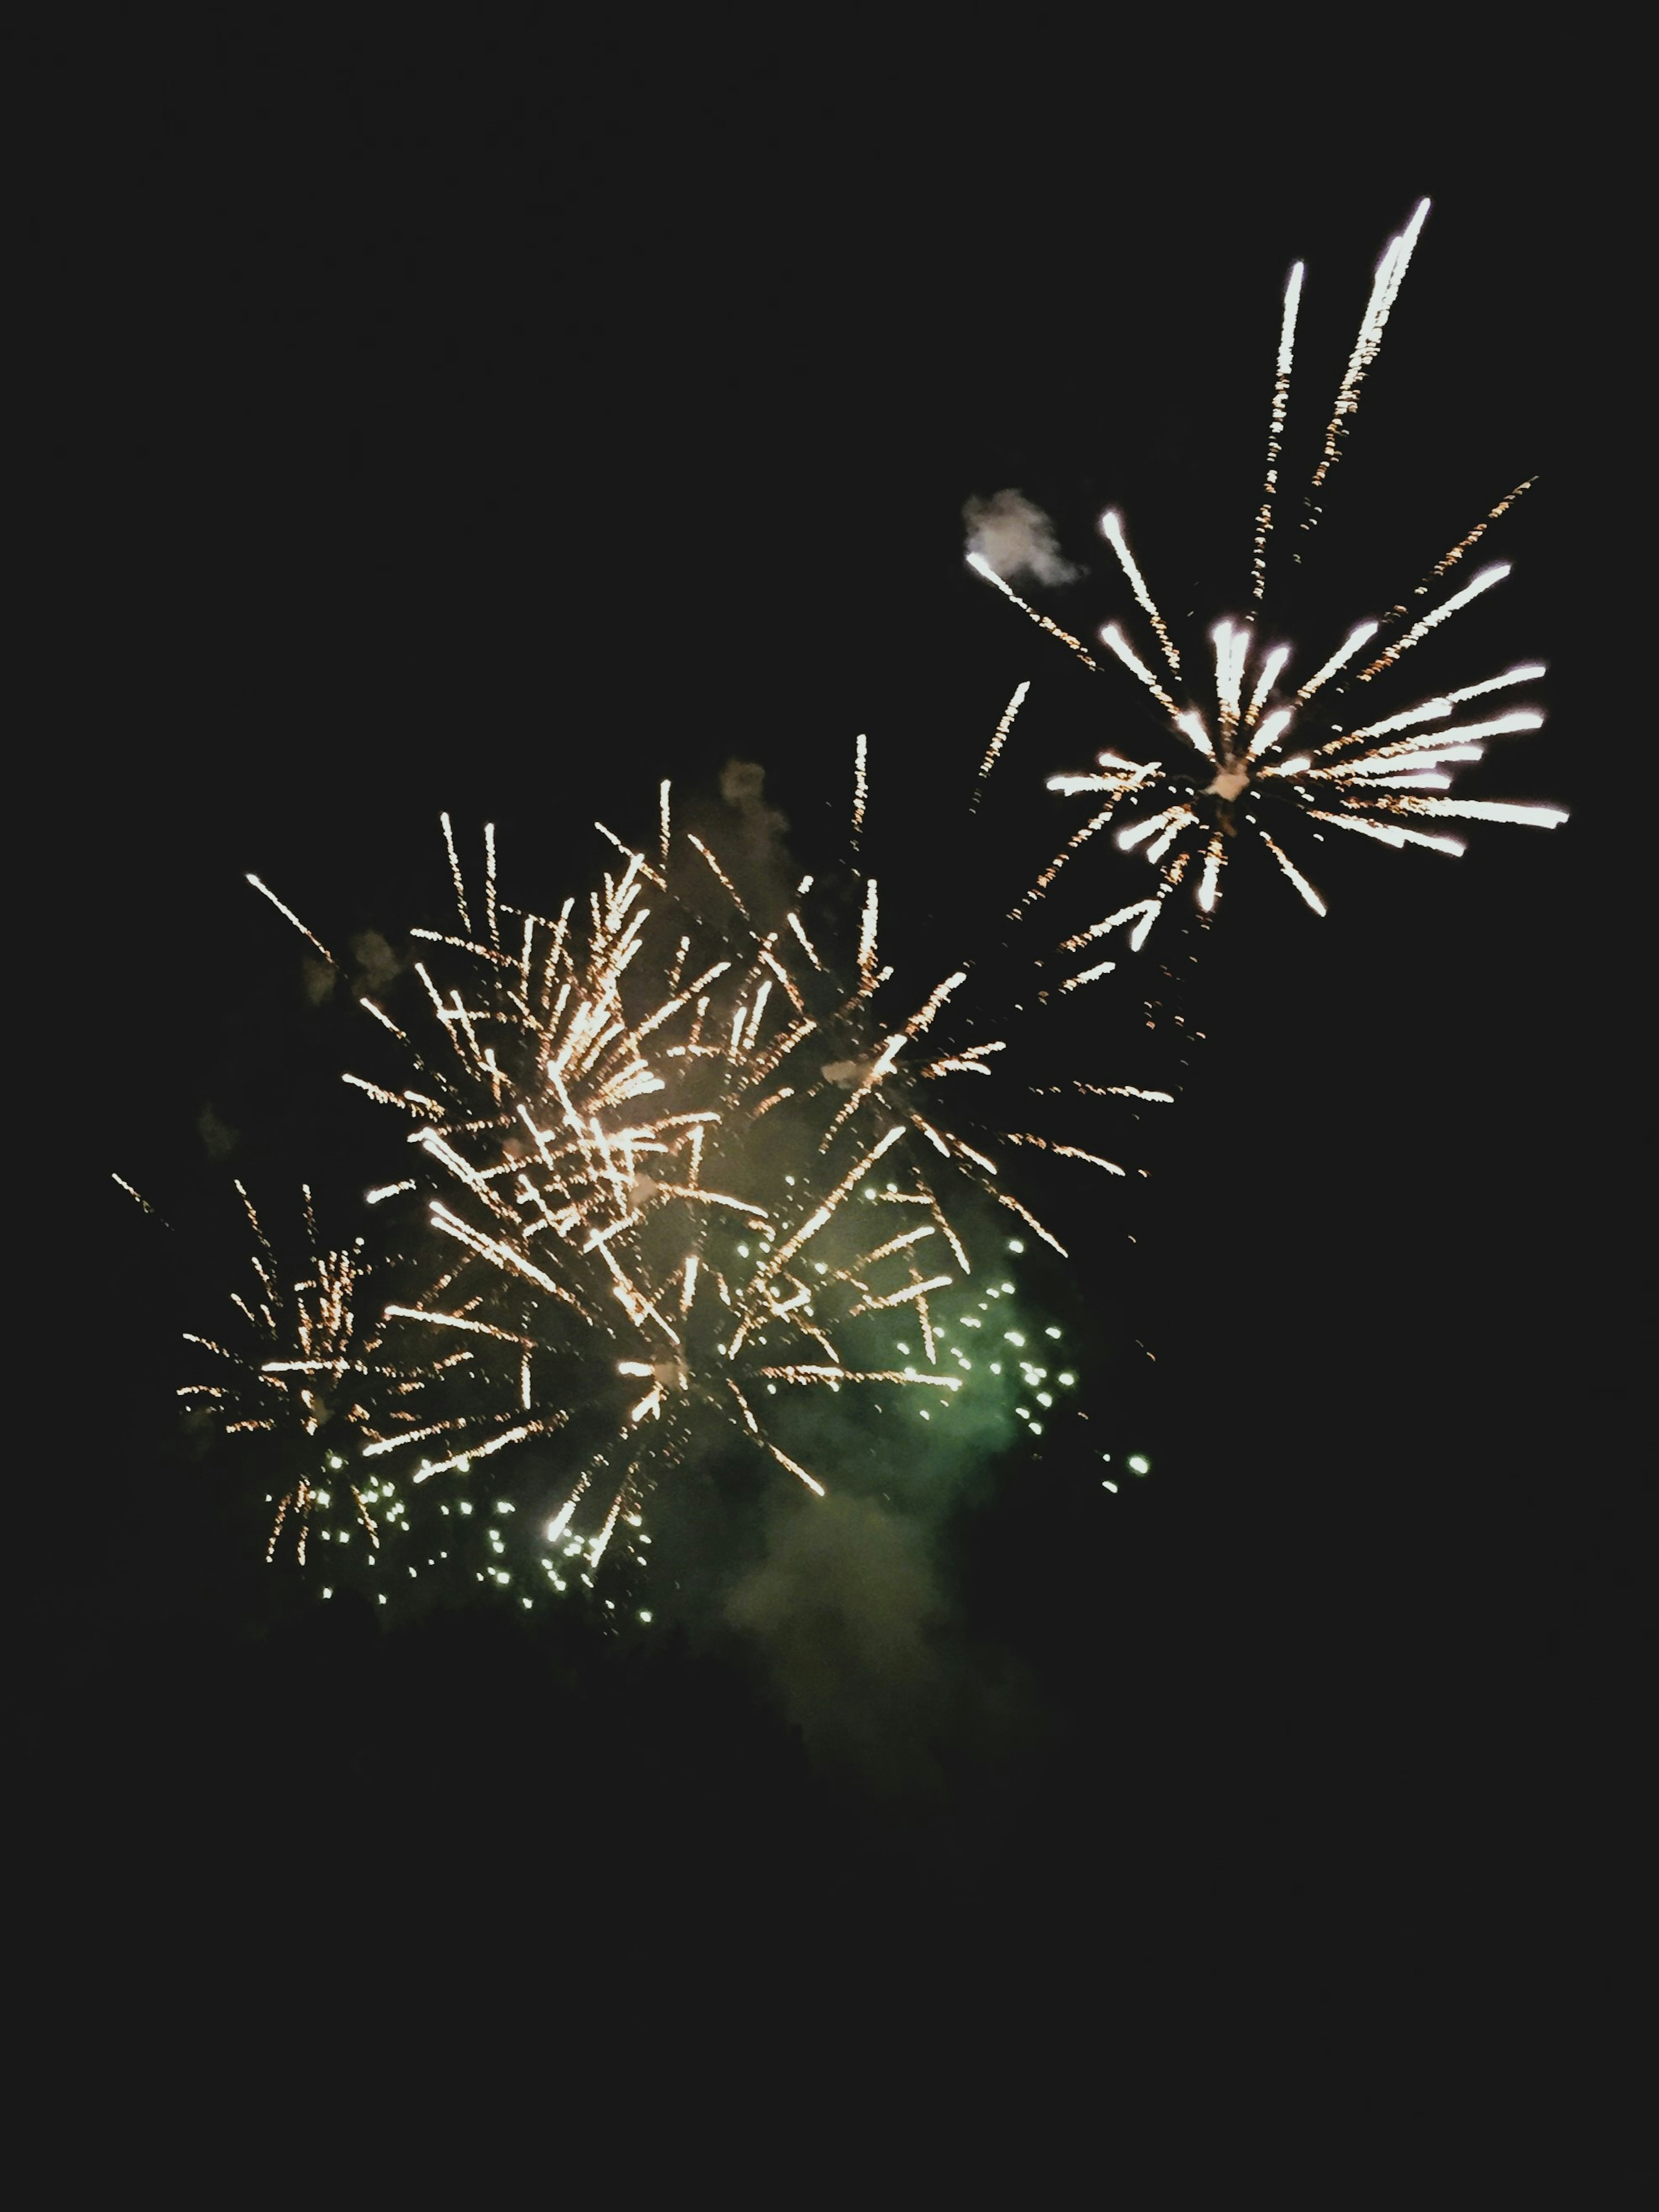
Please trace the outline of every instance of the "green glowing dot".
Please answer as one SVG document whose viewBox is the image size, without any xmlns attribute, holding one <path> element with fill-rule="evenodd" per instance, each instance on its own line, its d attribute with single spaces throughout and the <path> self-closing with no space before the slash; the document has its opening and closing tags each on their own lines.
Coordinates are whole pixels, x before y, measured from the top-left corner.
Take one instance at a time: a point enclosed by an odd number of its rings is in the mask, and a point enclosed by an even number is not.
<svg viewBox="0 0 1659 2212">
<path fill-rule="evenodd" d="M 1139 1475 L 1143 1475 L 1150 1472 L 1150 1462 L 1141 1455 L 1131 1455 L 1127 1460 L 1127 1464 L 1131 1472 Z"/>
</svg>

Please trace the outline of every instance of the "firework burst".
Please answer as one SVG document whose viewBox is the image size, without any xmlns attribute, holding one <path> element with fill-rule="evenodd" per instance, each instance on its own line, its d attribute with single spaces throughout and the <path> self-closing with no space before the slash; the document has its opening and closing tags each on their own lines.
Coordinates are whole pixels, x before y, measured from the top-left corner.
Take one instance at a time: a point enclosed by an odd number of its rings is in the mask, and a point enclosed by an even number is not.
<svg viewBox="0 0 1659 2212">
<path fill-rule="evenodd" d="M 234 1291 L 225 1339 L 187 1333 L 185 1340 L 210 1361 L 210 1378 L 185 1382 L 177 1394 L 190 1409 L 210 1413 L 226 1435 L 281 1439 L 286 1488 L 270 1499 L 276 1509 L 265 1554 L 271 1559 L 287 1528 L 301 1565 L 316 1528 L 342 1545 L 356 1537 L 378 1552 L 385 1520 L 399 1513 L 395 1499 L 350 1464 L 374 1429 L 371 1406 L 382 1387 L 422 1389 L 424 1379 L 391 1373 L 380 1364 L 379 1314 L 368 1288 L 371 1270 L 359 1238 L 349 1248 L 325 1248 L 318 1236 L 310 1190 L 301 1190 L 306 1249 L 298 1273 L 283 1267 L 245 1186 L 236 1183 L 253 1241 L 246 1291 Z"/>
<path fill-rule="evenodd" d="M 1517 485 L 1438 560 L 1412 594 L 1376 619 L 1358 623 L 1316 663 L 1286 642 L 1264 646 L 1258 632 L 1268 580 L 1304 271 L 1297 263 L 1285 289 L 1270 410 L 1267 465 L 1252 541 L 1249 613 L 1214 623 L 1203 652 L 1183 656 L 1114 512 L 1101 520 L 1148 638 L 1143 653 L 1122 621 L 1108 622 L 1099 634 L 1107 653 L 1156 704 L 1167 742 L 1157 758 L 1139 760 L 1104 750 L 1091 772 L 1051 778 L 1051 790 L 1091 798 L 1096 811 L 1072 841 L 1073 849 L 1115 822 L 1118 847 L 1141 853 L 1158 872 L 1156 890 L 1121 907 L 1066 941 L 1066 952 L 1089 951 L 1121 927 L 1139 951 L 1174 891 L 1186 885 L 1206 915 L 1220 898 L 1227 860 L 1244 832 L 1255 836 L 1309 908 L 1323 915 L 1323 897 L 1273 833 L 1297 837 L 1308 822 L 1392 845 L 1460 854 L 1463 843 L 1443 824 L 1480 820 L 1551 827 L 1567 818 L 1558 808 L 1459 798 L 1450 790 L 1455 770 L 1481 757 L 1490 739 L 1542 724 L 1535 708 L 1462 713 L 1471 702 L 1534 682 L 1544 670 L 1530 662 L 1393 712 L 1332 711 L 1340 696 L 1392 672 L 1412 648 L 1510 573 L 1500 562 L 1434 596 L 1531 481 Z M 1425 200 L 1383 255 L 1322 442 L 1298 528 L 1310 532 L 1322 515 L 1321 498 L 1339 461 L 1429 205 Z M 1084 643 L 1026 604 L 977 552 L 969 564 L 1097 675 L 1106 672 Z M 1061 988 L 1076 988 L 1110 969 L 1097 959 Z M 1205 662 L 1203 687 L 1195 687 L 1188 663 Z M 1435 601 L 1413 622 L 1411 607 L 1425 598 Z"/>
</svg>

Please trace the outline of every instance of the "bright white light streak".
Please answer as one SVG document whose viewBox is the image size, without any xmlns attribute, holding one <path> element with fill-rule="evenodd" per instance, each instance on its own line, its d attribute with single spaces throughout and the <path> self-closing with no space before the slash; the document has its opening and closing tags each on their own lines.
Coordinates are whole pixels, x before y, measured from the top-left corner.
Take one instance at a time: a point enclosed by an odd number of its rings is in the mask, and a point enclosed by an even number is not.
<svg viewBox="0 0 1659 2212">
<path fill-rule="evenodd" d="M 1019 683 L 1001 717 L 979 769 L 975 788 L 970 797 L 969 811 L 976 811 L 984 785 L 1006 740 L 1018 711 L 1029 692 L 1030 682 L 1024 680 Z"/>
<path fill-rule="evenodd" d="M 1218 832 L 1212 838 L 1207 849 L 1197 896 L 1198 904 L 1206 913 L 1212 910 L 1217 899 L 1218 881 L 1223 858 L 1221 836 Z"/>
<path fill-rule="evenodd" d="M 1364 683 L 1385 668 L 1393 665 L 1403 654 L 1439 624 L 1510 574 L 1510 563 L 1497 563 L 1479 573 L 1469 583 L 1440 606 L 1422 617 L 1407 634 L 1389 647 L 1361 672 L 1357 680 Z"/>
<path fill-rule="evenodd" d="M 1409 843 L 1459 857 L 1466 848 L 1463 841 L 1409 831 L 1373 822 L 1360 817 L 1310 809 L 1308 817 L 1381 841 L 1398 848 Z"/>
<path fill-rule="evenodd" d="M 1172 716 L 1176 711 L 1174 700 L 1163 688 L 1152 672 L 1135 653 L 1115 623 L 1109 623 L 1103 626 L 1099 634 L 1102 641 L 1146 686 Z"/>
<path fill-rule="evenodd" d="M 1268 695 L 1289 659 L 1291 648 L 1288 646 L 1279 646 L 1266 656 L 1245 712 L 1244 721 L 1247 727 L 1252 725 L 1264 701 Z"/>
<path fill-rule="evenodd" d="M 1324 916 L 1328 911 L 1323 900 L 1291 861 L 1271 836 L 1262 832 L 1262 840 L 1283 871 L 1311 909 L 1317 915 Z"/>
<path fill-rule="evenodd" d="M 1130 850 L 1170 823 L 1177 822 L 1189 814 L 1190 811 L 1183 803 L 1158 814 L 1127 826 L 1117 833 L 1116 842 L 1121 849 Z"/>
<path fill-rule="evenodd" d="M 1291 722 L 1292 714 L 1291 708 L 1278 708 L 1263 720 L 1253 738 L 1246 758 L 1256 758 L 1269 750 L 1285 732 Z"/>
<path fill-rule="evenodd" d="M 1299 261 L 1291 267 L 1285 292 L 1271 410 L 1262 499 L 1257 519 L 1252 559 L 1252 597 L 1259 602 L 1265 590 L 1265 550 L 1272 526 L 1273 504 L 1279 479 L 1279 465 L 1293 365 L 1295 330 L 1305 265 Z"/>
<path fill-rule="evenodd" d="M 1337 650 L 1296 694 L 1295 704 L 1302 705 L 1318 690 L 1329 678 L 1347 663 L 1365 642 L 1376 634 L 1380 625 L 1374 620 L 1357 626 Z"/>
<path fill-rule="evenodd" d="M 1162 616 L 1127 544 L 1119 515 L 1110 509 L 1100 517 L 1099 528 L 1115 552 L 1136 599 L 1151 622 L 1170 670 L 1177 678 L 1181 673 L 1180 658 Z"/>
<path fill-rule="evenodd" d="M 264 896 L 316 950 L 331 966 L 338 969 L 335 957 L 300 918 L 256 875 L 249 872 L 245 879 Z"/>
</svg>

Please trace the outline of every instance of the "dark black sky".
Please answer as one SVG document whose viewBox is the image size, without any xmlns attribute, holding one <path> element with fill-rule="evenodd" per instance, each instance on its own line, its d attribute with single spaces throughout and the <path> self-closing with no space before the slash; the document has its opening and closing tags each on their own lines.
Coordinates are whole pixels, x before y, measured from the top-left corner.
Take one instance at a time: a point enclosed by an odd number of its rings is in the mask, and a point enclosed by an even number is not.
<svg viewBox="0 0 1659 2212">
<path fill-rule="evenodd" d="M 39 171 L 45 684 L 27 746 L 52 789 L 46 964 L 66 957 L 76 996 L 64 1071 L 85 1178 L 80 1310 L 112 1379 L 76 1489 L 165 1577 L 168 1552 L 132 1496 L 161 1463 L 173 1280 L 97 1194 L 109 1166 L 164 1195 L 201 1181 L 197 1115 L 209 1102 L 272 1167 L 334 1141 L 289 944 L 241 881 L 254 868 L 332 931 L 380 924 L 436 893 L 436 811 L 501 823 L 509 869 L 578 864 L 593 812 L 632 824 L 659 774 L 707 781 L 731 754 L 763 761 L 804 845 L 824 833 L 854 730 L 869 729 L 892 805 L 970 762 L 1017 678 L 1038 678 L 1019 776 L 1081 763 L 1097 708 L 1086 687 L 960 564 L 962 500 L 1018 484 L 1096 568 L 1055 609 L 1085 629 L 1107 612 L 1092 518 L 1118 502 L 1170 602 L 1225 607 L 1246 557 L 1281 283 L 1292 258 L 1310 264 L 1297 393 L 1304 419 L 1330 396 L 1382 245 L 1425 191 L 1436 203 L 1337 482 L 1316 600 L 1333 625 L 1386 603 L 1517 478 L 1544 475 L 1494 548 L 1516 568 L 1456 643 L 1457 675 L 1548 659 L 1549 725 L 1499 755 L 1482 789 L 1574 806 L 1563 831 L 1475 830 L 1463 860 L 1332 852 L 1322 925 L 1266 885 L 1220 915 L 1192 1002 L 1211 1037 L 1133 1231 L 1102 1212 L 1097 1295 L 1158 1354 L 1124 1389 L 1125 1424 L 1158 1449 L 1161 1488 L 1118 1519 L 1068 1492 L 1053 1531 L 1018 1492 L 988 1501 L 995 1633 L 1057 1682 L 1132 1608 L 1115 1679 L 1177 1682 L 1169 1711 L 1215 1750 L 1237 1819 L 1264 1820 L 1243 1743 L 1265 1711 L 1301 1786 L 1340 1747 L 1359 1797 L 1389 1771 L 1419 1809 L 1452 1791 L 1467 1818 L 1516 1819 L 1529 1747 L 1572 1733 L 1551 1686 L 1588 1641 L 1613 1656 L 1635 1613 L 1607 1551 L 1603 1468 L 1621 1353 L 1598 1317 L 1612 1205 L 1608 985 L 1620 940 L 1601 908 L 1596 795 L 1607 763 L 1606 647 L 1583 645 L 1578 481 L 1617 367 L 1582 246 L 1592 194 L 1542 136 L 1514 137 L 1516 84 L 1492 87 L 1481 125 L 1455 125 L 1459 99 L 1283 103 L 1213 85 L 1196 107 L 1097 46 L 1024 74 L 940 82 L 918 58 L 613 55 L 434 45 L 312 52 L 221 32 L 223 46 L 53 64 L 61 124 Z M 1134 1034 L 1124 993 L 1101 1004 L 1103 1054 Z M 1459 1763 L 1504 1746 L 1490 1804 Z"/>
</svg>

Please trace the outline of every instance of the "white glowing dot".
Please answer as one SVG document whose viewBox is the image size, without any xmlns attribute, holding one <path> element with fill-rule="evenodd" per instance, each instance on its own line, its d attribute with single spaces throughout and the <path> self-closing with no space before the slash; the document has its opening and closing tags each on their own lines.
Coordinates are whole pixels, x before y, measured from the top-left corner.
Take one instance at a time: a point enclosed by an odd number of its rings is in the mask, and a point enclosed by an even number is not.
<svg viewBox="0 0 1659 2212">
<path fill-rule="evenodd" d="M 1150 1463 L 1143 1455 L 1133 1455 L 1127 1460 L 1127 1464 L 1130 1471 L 1137 1474 L 1145 1474 L 1150 1471 Z"/>
<path fill-rule="evenodd" d="M 1017 1255 L 1024 1254 L 1024 1247 L 1022 1240 L 1015 1238 L 1008 1240 L 1006 1247 L 1007 1250 Z"/>
<path fill-rule="evenodd" d="M 1025 1340 L 1023 1334 L 1015 1331 L 1005 1332 L 1005 1340 L 1018 1346 L 1024 1345 Z"/>
<path fill-rule="evenodd" d="M 1045 1333 L 1049 1339 L 1059 1339 L 1061 1334 L 1061 1329 L 1057 1326 L 1050 1326 L 1046 1328 Z"/>
</svg>

